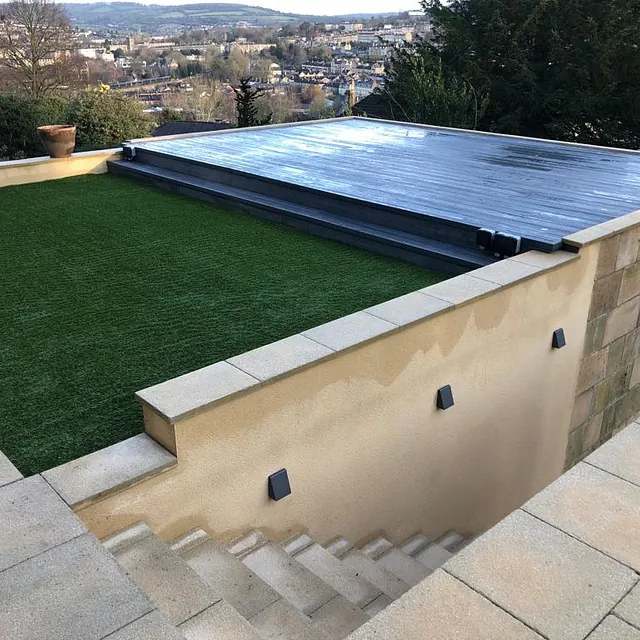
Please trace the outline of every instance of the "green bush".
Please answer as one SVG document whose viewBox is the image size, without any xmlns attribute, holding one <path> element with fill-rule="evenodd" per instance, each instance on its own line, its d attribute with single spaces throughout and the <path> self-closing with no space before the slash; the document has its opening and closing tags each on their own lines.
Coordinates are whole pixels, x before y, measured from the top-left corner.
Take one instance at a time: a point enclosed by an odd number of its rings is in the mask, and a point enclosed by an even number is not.
<svg viewBox="0 0 640 640">
<path fill-rule="evenodd" d="M 72 99 L 69 110 L 69 122 L 77 126 L 77 136 L 76 149 L 83 151 L 108 148 L 120 145 L 126 139 L 145 137 L 150 133 L 153 125 L 152 121 L 145 116 L 140 105 L 136 100 L 121 93 L 104 89 L 89 89 L 78 94 Z"/>
<path fill-rule="evenodd" d="M 14 93 L 0 93 L 0 160 L 11 160 L 44 155 L 44 150 L 39 139 L 37 131 L 38 126 L 53 124 L 62 124 L 66 123 L 68 111 L 68 103 L 65 99 L 58 97 L 48 97 L 40 100 Z"/>
</svg>

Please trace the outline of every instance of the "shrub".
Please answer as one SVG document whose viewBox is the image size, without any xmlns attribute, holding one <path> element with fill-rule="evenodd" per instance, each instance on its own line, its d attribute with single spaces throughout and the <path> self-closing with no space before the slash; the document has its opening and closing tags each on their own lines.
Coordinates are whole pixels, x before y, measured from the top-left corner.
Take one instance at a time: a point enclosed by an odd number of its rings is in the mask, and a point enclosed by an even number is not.
<svg viewBox="0 0 640 640">
<path fill-rule="evenodd" d="M 64 98 L 54 96 L 43 98 L 39 100 L 15 93 L 0 93 L 0 159 L 11 160 L 44 155 L 44 151 L 37 133 L 37 126 L 53 124 L 66 124 L 68 109 L 68 103 Z"/>
<path fill-rule="evenodd" d="M 140 105 L 136 100 L 118 92 L 112 91 L 105 87 L 98 89 L 89 89 L 78 94 L 71 102 L 69 112 L 69 121 L 77 126 L 77 150 L 88 150 L 109 148 L 120 145 L 125 139 L 144 137 L 150 133 L 153 125 L 152 121 L 145 116 Z"/>
</svg>

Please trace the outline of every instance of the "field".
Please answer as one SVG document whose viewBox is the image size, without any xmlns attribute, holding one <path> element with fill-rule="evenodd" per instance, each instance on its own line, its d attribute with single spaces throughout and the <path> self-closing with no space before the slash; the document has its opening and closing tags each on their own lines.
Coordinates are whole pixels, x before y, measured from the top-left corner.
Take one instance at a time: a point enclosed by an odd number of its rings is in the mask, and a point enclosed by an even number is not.
<svg viewBox="0 0 640 640">
<path fill-rule="evenodd" d="M 0 447 L 25 475 L 36 473 L 142 432 L 142 411 L 132 396 L 135 391 L 430 284 L 444 277 L 423 269 L 192 200 L 109 175 L 83 177 L 1 189 L 0 230 L 4 248 L 0 254 L 0 325 L 4 329 L 0 349 L 1 416 Z"/>
</svg>

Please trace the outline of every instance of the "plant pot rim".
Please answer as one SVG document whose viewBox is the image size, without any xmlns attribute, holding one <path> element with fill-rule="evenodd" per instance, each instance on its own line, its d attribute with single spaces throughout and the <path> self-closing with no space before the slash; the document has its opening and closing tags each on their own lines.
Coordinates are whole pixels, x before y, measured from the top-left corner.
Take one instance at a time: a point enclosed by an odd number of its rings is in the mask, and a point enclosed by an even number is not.
<svg viewBox="0 0 640 640">
<path fill-rule="evenodd" d="M 50 132 L 56 132 L 70 130 L 75 130 L 77 126 L 73 125 L 46 125 L 44 126 L 39 126 L 37 131 Z"/>
</svg>

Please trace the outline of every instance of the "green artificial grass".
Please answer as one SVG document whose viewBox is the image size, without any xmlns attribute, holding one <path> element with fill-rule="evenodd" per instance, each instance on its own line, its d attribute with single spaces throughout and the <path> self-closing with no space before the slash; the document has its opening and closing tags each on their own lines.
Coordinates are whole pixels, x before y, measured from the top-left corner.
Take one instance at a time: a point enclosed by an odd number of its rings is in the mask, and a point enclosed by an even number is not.
<svg viewBox="0 0 640 640">
<path fill-rule="evenodd" d="M 134 399 L 135 391 L 442 280 L 443 275 L 236 213 L 110 175 L 82 177 L 0 189 L 0 324 L 3 336 L 0 347 L 0 448 L 26 476 L 42 471 L 143 432 L 142 409 Z"/>
</svg>

